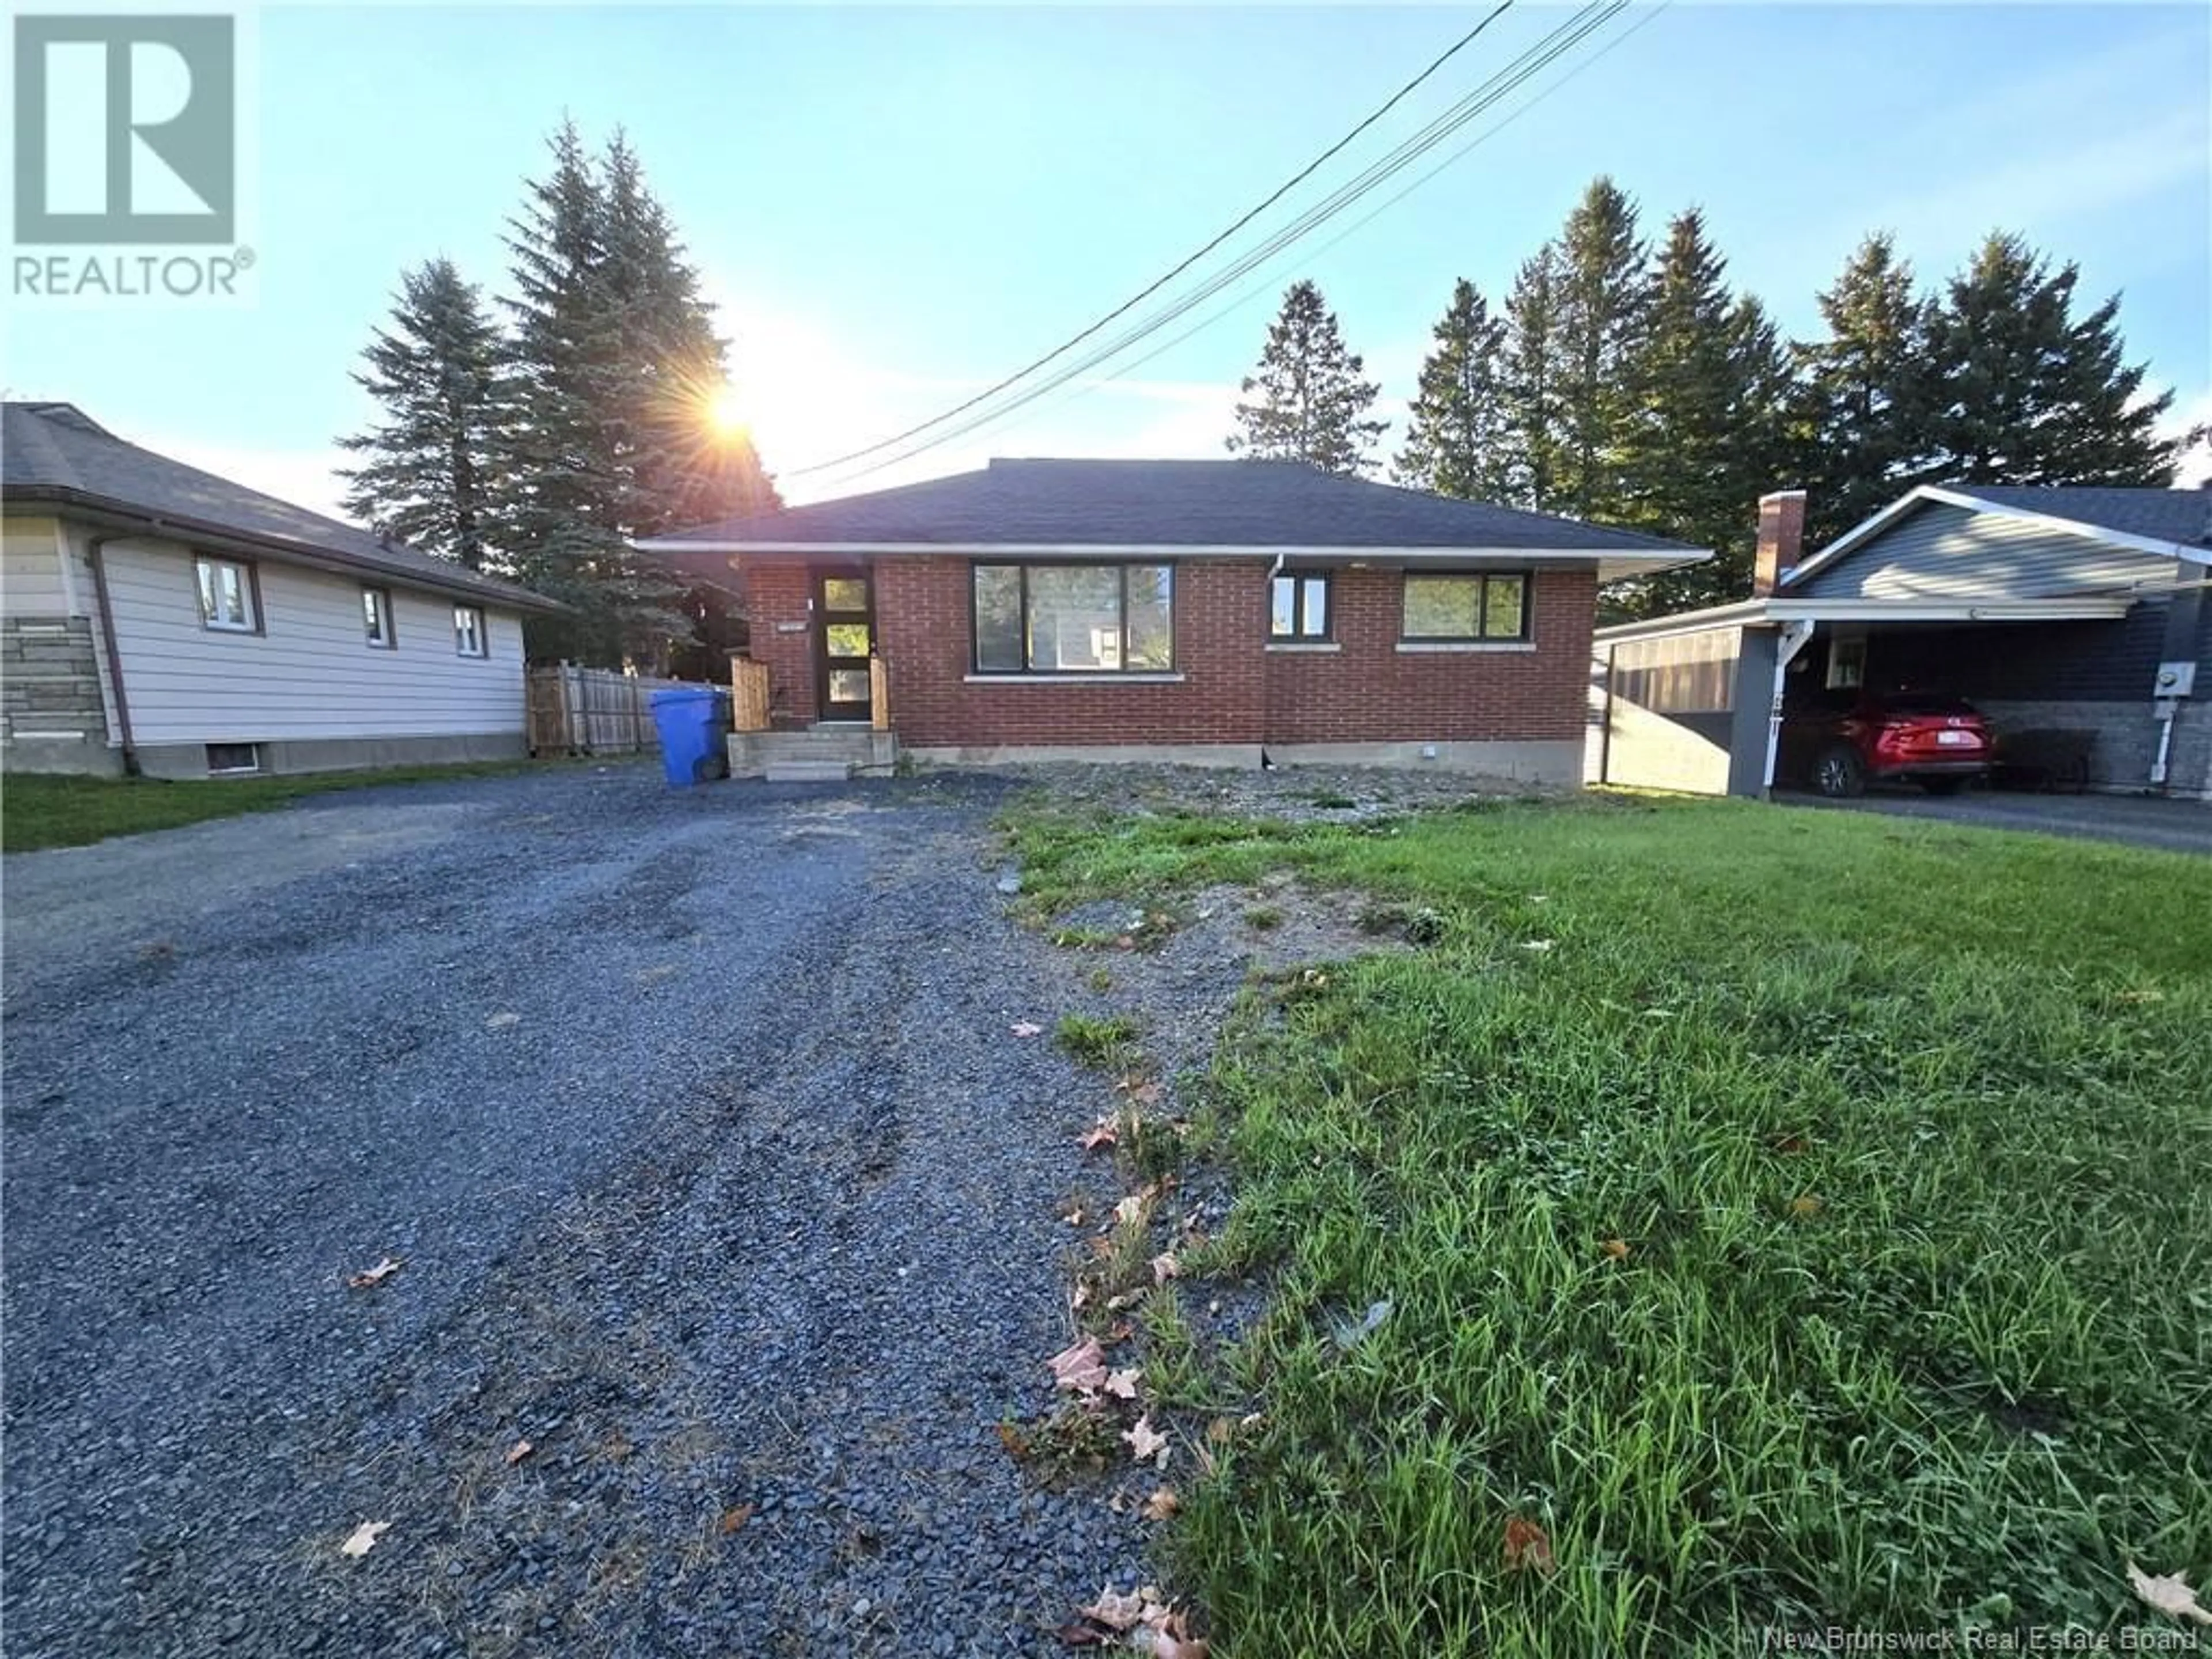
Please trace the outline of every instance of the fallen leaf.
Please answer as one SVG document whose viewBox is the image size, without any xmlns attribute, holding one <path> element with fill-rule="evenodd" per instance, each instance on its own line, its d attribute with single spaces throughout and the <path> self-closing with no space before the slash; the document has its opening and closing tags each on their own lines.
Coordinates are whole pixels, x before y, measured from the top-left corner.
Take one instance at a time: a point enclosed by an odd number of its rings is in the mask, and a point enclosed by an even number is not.
<svg viewBox="0 0 2212 1659">
<path fill-rule="evenodd" d="M 1141 1512 L 1146 1519 L 1157 1522 L 1170 1520 L 1180 1511 L 1180 1498 L 1173 1488 L 1162 1486 L 1152 1492 L 1144 1504 Z"/>
<path fill-rule="evenodd" d="M 400 1268 L 402 1261 L 387 1255 L 371 1267 L 349 1276 L 346 1281 L 349 1288 L 358 1289 L 370 1288 L 380 1284 Z"/>
<path fill-rule="evenodd" d="M 1206 1431 L 1206 1437 L 1211 1443 L 1217 1444 L 1226 1443 L 1235 1434 L 1237 1425 L 1236 1420 L 1225 1416 L 1212 1419 Z"/>
<path fill-rule="evenodd" d="M 1055 1633 L 1057 1638 L 1063 1645 L 1070 1647 L 1106 1646 L 1115 1644 L 1115 1635 L 1103 1632 L 1095 1626 L 1071 1620 L 1061 1626 Z"/>
<path fill-rule="evenodd" d="M 530 1455 L 534 1450 L 533 1443 L 526 1439 L 520 1439 L 505 1454 L 504 1463 L 511 1468 Z"/>
<path fill-rule="evenodd" d="M 1108 1374 L 1100 1345 L 1095 1338 L 1087 1338 L 1051 1358 L 1047 1363 L 1054 1377 L 1056 1388 L 1082 1391 L 1094 1390 L 1106 1382 Z"/>
<path fill-rule="evenodd" d="M 1071 1295 L 1070 1304 L 1071 1311 L 1080 1311 L 1091 1302 L 1094 1293 L 1094 1287 L 1088 1279 L 1079 1279 Z"/>
<path fill-rule="evenodd" d="M 1778 1138 L 1773 1143 L 1773 1149 L 1778 1152 L 1792 1155 L 1802 1154 L 1808 1151 L 1808 1144 L 1803 1137 L 1795 1134 L 1785 1134 Z"/>
<path fill-rule="evenodd" d="M 1116 1144 L 1117 1132 L 1114 1122 L 1110 1118 L 1101 1116 L 1093 1128 L 1080 1137 L 1079 1145 L 1086 1151 L 1096 1150 L 1102 1146 L 1111 1147 Z"/>
<path fill-rule="evenodd" d="M 1210 1650 L 1208 1643 L 1203 1639 L 1180 1635 L 1170 1630 L 1158 1627 L 1152 1650 L 1155 1659 L 1207 1659 Z"/>
<path fill-rule="evenodd" d="M 1170 1445 L 1169 1438 L 1152 1428 L 1148 1414 L 1140 1418 L 1129 1430 L 1122 1431 L 1121 1437 L 1131 1446 L 1133 1458 L 1137 1462 L 1155 1461 L 1159 1467 L 1164 1467 Z"/>
<path fill-rule="evenodd" d="M 346 1556 L 357 1559 L 365 1555 L 374 1548 L 384 1533 L 389 1530 L 392 1522 L 373 1521 L 362 1522 L 340 1546 L 341 1553 Z"/>
<path fill-rule="evenodd" d="M 1105 1392 L 1118 1398 L 1133 1401 L 1137 1398 L 1139 1381 L 1142 1374 L 1140 1368 L 1132 1367 L 1109 1372 L 1103 1385 Z"/>
<path fill-rule="evenodd" d="M 488 1018 L 485 1023 L 485 1029 L 494 1030 L 511 1028 L 520 1024 L 521 1018 L 519 1013 L 509 1011 L 496 1012 Z"/>
<path fill-rule="evenodd" d="M 1042 1034 L 1042 1028 L 1033 1023 L 1024 1021 L 1012 1024 L 1010 1028 L 1011 1034 L 1015 1037 L 1023 1039 L 1032 1038 Z"/>
<path fill-rule="evenodd" d="M 1133 1225 L 1140 1220 L 1144 1212 L 1146 1200 L 1140 1196 L 1133 1194 L 1123 1199 L 1115 1205 L 1114 1212 L 1117 1223 L 1125 1225 Z"/>
<path fill-rule="evenodd" d="M 1150 1081 L 1130 1076 L 1121 1079 L 1119 1085 L 1135 1102 L 1143 1105 L 1157 1105 L 1163 1097 L 1163 1086 L 1157 1081 Z"/>
<path fill-rule="evenodd" d="M 1011 1423 L 1001 1422 L 996 1425 L 997 1432 L 1004 1448 L 1011 1457 L 1018 1462 L 1026 1459 L 1030 1454 L 1030 1447 L 1027 1438 L 1017 1426 Z"/>
<path fill-rule="evenodd" d="M 1516 1516 L 1507 1518 L 1504 1529 L 1504 1563 L 1509 1572 L 1531 1569 L 1548 1578 L 1556 1569 L 1551 1543 L 1544 1531 L 1533 1522 Z"/>
<path fill-rule="evenodd" d="M 1178 1260 L 1174 1252 L 1165 1252 L 1152 1258 L 1150 1264 L 1156 1285 L 1162 1285 L 1179 1275 L 1180 1270 Z"/>
<path fill-rule="evenodd" d="M 1601 1248 L 1605 1255 L 1616 1261 L 1626 1260 L 1632 1253 L 1631 1246 L 1623 1239 L 1616 1237 L 1604 1239 Z"/>
<path fill-rule="evenodd" d="M 725 1509 L 720 1517 L 718 1529 L 725 1536 L 737 1533 L 750 1521 L 755 1511 L 755 1505 L 749 1503 Z"/>
<path fill-rule="evenodd" d="M 2203 1607 L 2181 1572 L 2156 1577 L 2146 1574 L 2131 1560 L 2126 1569 L 2130 1583 L 2138 1598 L 2155 1609 L 2212 1626 L 2212 1612 Z"/>
<path fill-rule="evenodd" d="M 1098 1598 L 1092 1603 L 1079 1610 L 1082 1616 L 1105 1626 L 1115 1632 L 1126 1632 L 1137 1624 L 1144 1613 L 1146 1600 L 1140 1590 L 1124 1594 L 1115 1591 L 1110 1583 L 1103 1587 Z"/>
<path fill-rule="evenodd" d="M 1792 1200 L 1789 1207 L 1791 1216 L 1801 1219 L 1812 1218 L 1821 1212 L 1824 1201 L 1817 1195 L 1802 1194 Z"/>
</svg>

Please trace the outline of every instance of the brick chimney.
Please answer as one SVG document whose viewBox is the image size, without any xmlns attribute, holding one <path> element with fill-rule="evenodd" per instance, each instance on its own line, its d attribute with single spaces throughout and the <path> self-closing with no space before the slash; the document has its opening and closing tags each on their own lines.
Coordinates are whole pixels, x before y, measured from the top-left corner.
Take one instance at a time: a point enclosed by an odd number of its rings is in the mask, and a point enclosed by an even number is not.
<svg viewBox="0 0 2212 1659">
<path fill-rule="evenodd" d="M 1770 493 L 1759 498 L 1757 541 L 1752 593 L 1753 598 L 1771 596 L 1783 576 L 1802 561 L 1807 495 L 1802 489 Z"/>
</svg>

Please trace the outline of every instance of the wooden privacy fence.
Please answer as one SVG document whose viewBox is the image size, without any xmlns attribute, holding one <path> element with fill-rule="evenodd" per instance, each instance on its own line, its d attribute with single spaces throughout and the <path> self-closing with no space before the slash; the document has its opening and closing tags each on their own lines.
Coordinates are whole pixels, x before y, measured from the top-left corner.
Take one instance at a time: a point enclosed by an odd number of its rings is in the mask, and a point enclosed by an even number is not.
<svg viewBox="0 0 2212 1659">
<path fill-rule="evenodd" d="M 732 660 L 732 728 L 738 732 L 765 732 L 770 728 L 769 672 L 768 663 L 737 657 Z"/>
<path fill-rule="evenodd" d="M 624 674 L 617 671 L 586 668 L 564 663 L 529 668 L 526 679 L 528 742 L 532 753 L 618 754 L 657 751 L 659 744 L 649 701 L 654 690 L 696 687 L 697 683 Z"/>
</svg>

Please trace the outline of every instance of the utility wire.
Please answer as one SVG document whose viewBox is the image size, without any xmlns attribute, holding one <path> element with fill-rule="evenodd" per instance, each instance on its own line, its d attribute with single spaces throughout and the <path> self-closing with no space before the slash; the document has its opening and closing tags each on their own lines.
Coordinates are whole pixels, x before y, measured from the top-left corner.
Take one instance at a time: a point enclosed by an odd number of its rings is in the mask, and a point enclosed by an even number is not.
<svg viewBox="0 0 2212 1659">
<path fill-rule="evenodd" d="M 1247 254 L 1188 294 L 995 410 L 984 411 L 945 433 L 843 475 L 838 483 L 855 482 L 1017 411 L 1166 326 L 1376 188 L 1514 91 L 1626 9 L 1630 0 L 1594 0 L 1417 134 Z"/>
<path fill-rule="evenodd" d="M 1335 143 L 1217 235 L 1148 285 L 1057 347 L 972 398 L 903 432 L 837 458 L 792 470 L 787 476 L 798 477 L 830 470 L 888 448 L 963 414 L 1066 353 L 1140 304 L 1238 233 L 1357 139 L 1474 40 L 1515 3 L 1515 0 L 1499 0 L 1498 5 Z"/>
<path fill-rule="evenodd" d="M 1660 0 L 1644 7 L 1636 23 L 1568 69 L 1525 103 L 1488 127 L 1338 234 L 1302 256 L 1308 264 L 1346 240 L 1533 109 L 1540 102 L 1632 38 L 1672 3 L 1672 0 Z M 1129 375 L 1233 314 L 1270 289 L 1280 277 L 1280 267 L 1219 308 L 1139 357 L 1047 406 L 1048 410 L 1065 407 Z M 1017 413 L 1021 405 L 1011 404 L 1001 414 Z"/>
</svg>

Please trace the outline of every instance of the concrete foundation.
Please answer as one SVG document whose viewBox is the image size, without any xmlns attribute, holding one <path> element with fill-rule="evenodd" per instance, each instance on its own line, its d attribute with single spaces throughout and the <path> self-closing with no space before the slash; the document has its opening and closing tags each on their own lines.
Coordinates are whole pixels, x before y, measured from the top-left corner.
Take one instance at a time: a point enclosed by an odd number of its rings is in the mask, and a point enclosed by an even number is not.
<svg viewBox="0 0 2212 1659">
<path fill-rule="evenodd" d="M 1258 769 L 1264 756 L 1277 765 L 1349 766 L 1440 770 L 1546 783 L 1572 784 L 1580 781 L 1583 744 L 1571 740 L 1528 742 L 1394 742 L 1271 744 L 1147 744 L 915 747 L 906 751 L 919 762 L 952 766 L 1061 763 L 1165 764 Z"/>
<path fill-rule="evenodd" d="M 386 738 L 274 740 L 258 743 L 259 767 L 258 775 L 365 769 L 523 759 L 527 757 L 526 740 L 521 732 Z M 147 745 L 137 750 L 138 766 L 144 775 L 168 780 L 210 777 L 206 744 Z"/>
</svg>

